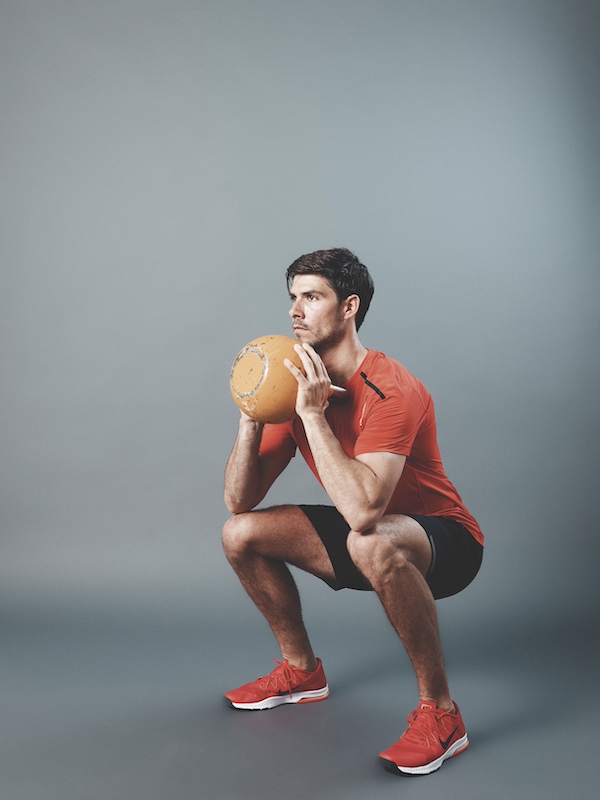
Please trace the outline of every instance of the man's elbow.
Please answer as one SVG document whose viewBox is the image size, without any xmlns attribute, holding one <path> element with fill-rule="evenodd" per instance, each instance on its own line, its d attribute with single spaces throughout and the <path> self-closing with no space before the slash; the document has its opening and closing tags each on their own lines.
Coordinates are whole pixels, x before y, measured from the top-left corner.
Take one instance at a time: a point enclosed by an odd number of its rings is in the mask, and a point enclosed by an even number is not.
<svg viewBox="0 0 600 800">
<path fill-rule="evenodd" d="M 224 498 L 225 505 L 228 511 L 232 514 L 237 514 L 246 512 L 252 510 L 257 503 L 252 504 L 248 502 L 244 502 L 243 499 L 233 497 L 226 494 Z"/>
<path fill-rule="evenodd" d="M 357 509 L 356 512 L 349 515 L 347 521 L 353 531 L 360 533 L 365 533 L 374 527 L 379 521 L 383 515 L 383 509 L 375 508 L 365 508 L 363 509 Z"/>
<path fill-rule="evenodd" d="M 252 510 L 264 499 L 266 492 L 258 491 L 251 493 L 242 493 L 238 494 L 234 492 L 228 492 L 227 489 L 224 493 L 224 498 L 225 506 L 231 514 L 235 514 L 244 513 Z"/>
</svg>

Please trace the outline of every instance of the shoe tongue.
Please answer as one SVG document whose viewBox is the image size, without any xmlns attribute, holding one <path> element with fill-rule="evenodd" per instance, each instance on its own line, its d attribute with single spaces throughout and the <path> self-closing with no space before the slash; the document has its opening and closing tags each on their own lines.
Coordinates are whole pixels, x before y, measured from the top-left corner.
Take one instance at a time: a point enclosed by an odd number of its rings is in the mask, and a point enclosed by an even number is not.
<svg viewBox="0 0 600 800">
<path fill-rule="evenodd" d="M 422 709 L 430 710 L 434 710 L 438 707 L 435 703 L 431 701 L 421 700 L 419 708 Z"/>
</svg>

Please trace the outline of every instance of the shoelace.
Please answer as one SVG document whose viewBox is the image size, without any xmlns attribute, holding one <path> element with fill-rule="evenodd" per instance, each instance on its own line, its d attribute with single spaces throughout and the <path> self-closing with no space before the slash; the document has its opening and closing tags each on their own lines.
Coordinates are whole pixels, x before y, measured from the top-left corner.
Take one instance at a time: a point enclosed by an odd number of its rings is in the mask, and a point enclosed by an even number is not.
<svg viewBox="0 0 600 800">
<path fill-rule="evenodd" d="M 433 709 L 417 709 L 408 715 L 407 720 L 409 727 L 403 737 L 405 741 L 419 745 L 438 742 L 438 726 L 444 713 Z"/>
<path fill-rule="evenodd" d="M 281 661 L 274 659 L 278 665 L 270 675 L 263 677 L 260 681 L 261 688 L 268 690 L 272 688 L 278 692 L 285 691 L 291 694 L 294 687 L 298 683 L 295 674 L 295 670 L 285 661 Z"/>
</svg>

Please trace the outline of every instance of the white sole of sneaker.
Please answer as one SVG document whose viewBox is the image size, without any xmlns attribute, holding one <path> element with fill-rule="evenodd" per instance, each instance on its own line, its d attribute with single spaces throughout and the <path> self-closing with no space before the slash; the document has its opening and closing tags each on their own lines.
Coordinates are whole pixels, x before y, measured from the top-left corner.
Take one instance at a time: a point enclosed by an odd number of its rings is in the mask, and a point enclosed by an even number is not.
<svg viewBox="0 0 600 800">
<path fill-rule="evenodd" d="M 462 738 L 453 743 L 443 755 L 428 764 L 417 767 L 409 767 L 396 764 L 386 759 L 382 759 L 385 763 L 386 767 L 392 771 L 398 771 L 404 774 L 415 775 L 422 775 L 429 774 L 439 769 L 446 760 L 458 755 L 468 748 L 469 742 L 466 733 Z"/>
<path fill-rule="evenodd" d="M 251 703 L 237 703 L 229 700 L 232 707 L 241 710 L 266 710 L 286 704 L 293 704 L 314 702 L 318 702 L 326 699 L 329 695 L 329 690 L 327 684 L 324 688 L 316 690 L 293 693 L 289 694 L 272 696 L 257 702 Z"/>
</svg>

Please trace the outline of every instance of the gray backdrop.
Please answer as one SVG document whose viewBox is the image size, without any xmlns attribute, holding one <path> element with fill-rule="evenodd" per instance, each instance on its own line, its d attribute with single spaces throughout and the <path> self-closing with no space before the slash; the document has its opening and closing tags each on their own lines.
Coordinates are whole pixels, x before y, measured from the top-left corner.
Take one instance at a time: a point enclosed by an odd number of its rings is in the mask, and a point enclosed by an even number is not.
<svg viewBox="0 0 600 800">
<path fill-rule="evenodd" d="M 2 470 L 0 593 L 5 614 L 90 612 L 190 615 L 226 638 L 242 617 L 249 648 L 259 625 L 221 554 L 219 535 L 226 513 L 221 497 L 222 472 L 235 432 L 237 412 L 228 392 L 229 364 L 246 341 L 266 333 L 289 333 L 284 270 L 300 253 L 333 246 L 349 246 L 371 268 L 377 289 L 362 332 L 363 343 L 399 359 L 424 381 L 436 399 L 441 448 L 447 470 L 488 537 L 484 569 L 474 585 L 440 611 L 465 625 L 465 639 L 516 624 L 530 631 L 550 620 L 596 619 L 598 390 L 599 4 L 590 0 L 355 0 L 253 0 L 104 0 L 100 2 L 3 0 L 0 7 L 2 226 L 1 248 Z M 302 463 L 294 463 L 269 500 L 318 501 L 322 493 Z M 327 594 L 300 576 L 309 611 L 344 616 L 342 596 Z M 371 621 L 372 606 L 347 596 L 353 614 Z M 207 658 L 206 672 L 222 669 Z"/>
</svg>

